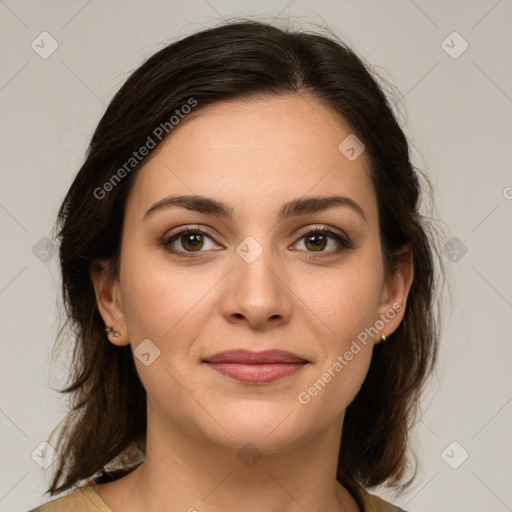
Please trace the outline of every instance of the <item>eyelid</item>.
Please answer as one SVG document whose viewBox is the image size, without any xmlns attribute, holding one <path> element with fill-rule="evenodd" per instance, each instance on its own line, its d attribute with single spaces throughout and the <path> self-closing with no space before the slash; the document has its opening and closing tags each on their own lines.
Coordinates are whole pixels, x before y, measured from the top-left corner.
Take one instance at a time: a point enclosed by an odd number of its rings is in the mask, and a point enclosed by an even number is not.
<svg viewBox="0 0 512 512">
<path fill-rule="evenodd" d="M 162 243 L 164 246 L 170 243 L 172 238 L 182 234 L 192 233 L 196 234 L 196 233 L 207 236 L 209 238 L 217 245 L 221 245 L 216 240 L 216 236 L 204 229 L 203 225 L 184 225 L 173 229 L 166 233 L 162 239 Z"/>
<path fill-rule="evenodd" d="M 306 225 L 294 234 L 295 240 L 292 245 L 296 245 L 302 238 L 311 233 L 322 233 L 329 237 L 333 238 L 340 246 L 336 251 L 318 251 L 316 254 L 315 251 L 298 251 L 312 254 L 308 257 L 326 256 L 339 253 L 343 250 L 354 248 L 354 244 L 343 230 L 327 224 Z M 204 229 L 202 225 L 185 225 L 173 229 L 164 235 L 161 244 L 165 249 L 171 243 L 172 239 L 182 234 L 191 233 L 200 234 L 208 237 L 217 245 L 221 245 L 216 240 L 216 236 Z M 177 254 L 190 256 L 210 251 L 168 251 Z"/>
<path fill-rule="evenodd" d="M 348 242 L 350 239 L 346 233 L 342 230 L 328 224 L 317 224 L 313 225 L 309 225 L 305 227 L 300 229 L 295 236 L 302 237 L 312 232 L 332 232 L 342 238 Z"/>
<path fill-rule="evenodd" d="M 300 242 L 303 238 L 311 233 L 318 233 L 323 234 L 335 240 L 339 247 L 337 249 L 329 251 L 307 251 L 301 250 L 297 252 L 304 253 L 304 256 L 310 258 L 326 257 L 339 254 L 344 251 L 355 248 L 355 245 L 347 234 L 343 230 L 327 224 L 319 224 L 315 225 L 310 225 L 302 229 L 296 234 L 297 240 L 292 245 L 292 246 Z"/>
</svg>

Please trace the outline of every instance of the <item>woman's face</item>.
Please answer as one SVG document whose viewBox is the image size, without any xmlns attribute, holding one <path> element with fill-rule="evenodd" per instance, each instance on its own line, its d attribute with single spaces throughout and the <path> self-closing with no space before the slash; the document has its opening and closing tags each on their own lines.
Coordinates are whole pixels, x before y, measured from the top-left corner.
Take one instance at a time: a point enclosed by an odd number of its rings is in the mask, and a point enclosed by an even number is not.
<svg viewBox="0 0 512 512">
<path fill-rule="evenodd" d="M 385 276 L 379 235 L 377 204 L 365 153 L 354 159 L 361 147 L 354 145 L 350 128 L 317 100 L 297 95 L 219 103 L 190 115 L 178 125 L 140 172 L 127 202 L 123 230 L 119 280 L 101 288 L 99 306 L 107 324 L 122 332 L 120 338 L 111 340 L 118 345 L 131 343 L 137 369 L 147 393 L 149 417 L 197 438 L 237 449 L 248 441 L 269 453 L 311 438 L 328 428 L 341 429 L 344 412 L 357 393 L 368 371 L 373 345 L 396 329 L 404 313 L 396 303 L 404 303 L 412 274 L 399 271 L 392 279 Z M 217 353 L 236 349 L 254 351 L 281 350 L 293 353 L 307 363 L 258 366 L 226 364 L 217 367 L 207 362 Z M 190 199 L 172 202 L 167 199 L 185 196 Z M 187 227 L 189 234 L 176 233 Z M 189 200 L 201 195 L 202 201 Z"/>
</svg>

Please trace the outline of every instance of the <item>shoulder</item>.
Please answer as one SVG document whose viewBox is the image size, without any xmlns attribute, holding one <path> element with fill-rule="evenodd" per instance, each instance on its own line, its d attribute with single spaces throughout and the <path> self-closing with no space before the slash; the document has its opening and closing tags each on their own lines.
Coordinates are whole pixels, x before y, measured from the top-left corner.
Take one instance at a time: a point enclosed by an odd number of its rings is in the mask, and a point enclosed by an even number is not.
<svg viewBox="0 0 512 512">
<path fill-rule="evenodd" d="M 357 494 L 362 504 L 363 508 L 363 512 L 407 512 L 402 509 L 390 503 L 375 495 L 371 494 L 365 490 L 358 490 Z"/>
<path fill-rule="evenodd" d="M 77 488 L 67 495 L 56 499 L 29 511 L 30 512 L 111 512 L 111 511 L 94 490 L 93 485 L 88 485 Z"/>
</svg>

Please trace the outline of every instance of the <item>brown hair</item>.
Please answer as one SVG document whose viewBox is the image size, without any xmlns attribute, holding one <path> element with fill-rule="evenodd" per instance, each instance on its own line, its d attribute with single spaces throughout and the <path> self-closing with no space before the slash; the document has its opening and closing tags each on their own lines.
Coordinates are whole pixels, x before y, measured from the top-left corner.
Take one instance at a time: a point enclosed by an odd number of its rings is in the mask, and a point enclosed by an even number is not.
<svg viewBox="0 0 512 512">
<path fill-rule="evenodd" d="M 85 160 L 61 206 L 58 217 L 63 300 L 68 318 L 59 333 L 59 340 L 70 325 L 74 345 L 69 385 L 60 391 L 70 394 L 70 409 L 59 432 L 56 448 L 61 455 L 47 493 L 57 494 L 102 471 L 103 481 L 119 478 L 141 463 L 145 453 L 146 395 L 135 368 L 130 346 L 116 347 L 106 339 L 104 323 L 98 310 L 89 271 L 102 260 L 112 261 L 117 273 L 125 203 L 135 178 L 148 155 L 127 171 L 126 163 L 153 133 L 193 99 L 198 109 L 228 99 L 303 93 L 324 103 L 347 122 L 365 146 L 377 195 L 382 250 L 387 271 L 393 273 L 398 263 L 394 254 L 407 243 L 413 251 L 414 275 L 404 319 L 388 341 L 377 344 L 365 382 L 345 415 L 337 474 L 338 480 L 346 485 L 370 487 L 384 482 L 400 484 L 407 466 L 406 449 L 421 390 L 435 360 L 437 343 L 437 318 L 434 301 L 436 248 L 429 225 L 419 211 L 421 174 L 410 163 L 408 143 L 380 86 L 354 52 L 334 36 L 283 29 L 263 23 L 242 20 L 205 30 L 168 45 L 152 56 L 129 77 L 111 102 L 96 129 Z M 103 187 L 123 166 L 125 171 L 112 187 Z"/>
</svg>

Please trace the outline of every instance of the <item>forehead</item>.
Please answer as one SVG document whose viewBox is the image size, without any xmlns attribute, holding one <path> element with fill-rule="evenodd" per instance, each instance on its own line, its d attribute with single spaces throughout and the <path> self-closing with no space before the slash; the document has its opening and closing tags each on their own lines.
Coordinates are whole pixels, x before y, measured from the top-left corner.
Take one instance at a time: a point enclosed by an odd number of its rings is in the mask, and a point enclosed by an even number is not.
<svg viewBox="0 0 512 512">
<path fill-rule="evenodd" d="M 351 127 L 329 108 L 312 97 L 298 95 L 219 102 L 191 114 L 182 121 L 161 144 L 154 154 L 140 171 L 129 199 L 129 208 L 143 214 L 150 206 L 168 195 L 181 194 L 198 194 L 212 197 L 231 204 L 242 214 L 262 210 L 277 210 L 283 202 L 309 195 L 343 194 L 357 201 L 370 217 L 376 214 L 376 200 L 368 169 L 368 160 L 364 152 L 353 161 L 340 151 L 338 146 L 353 135 Z"/>
</svg>

